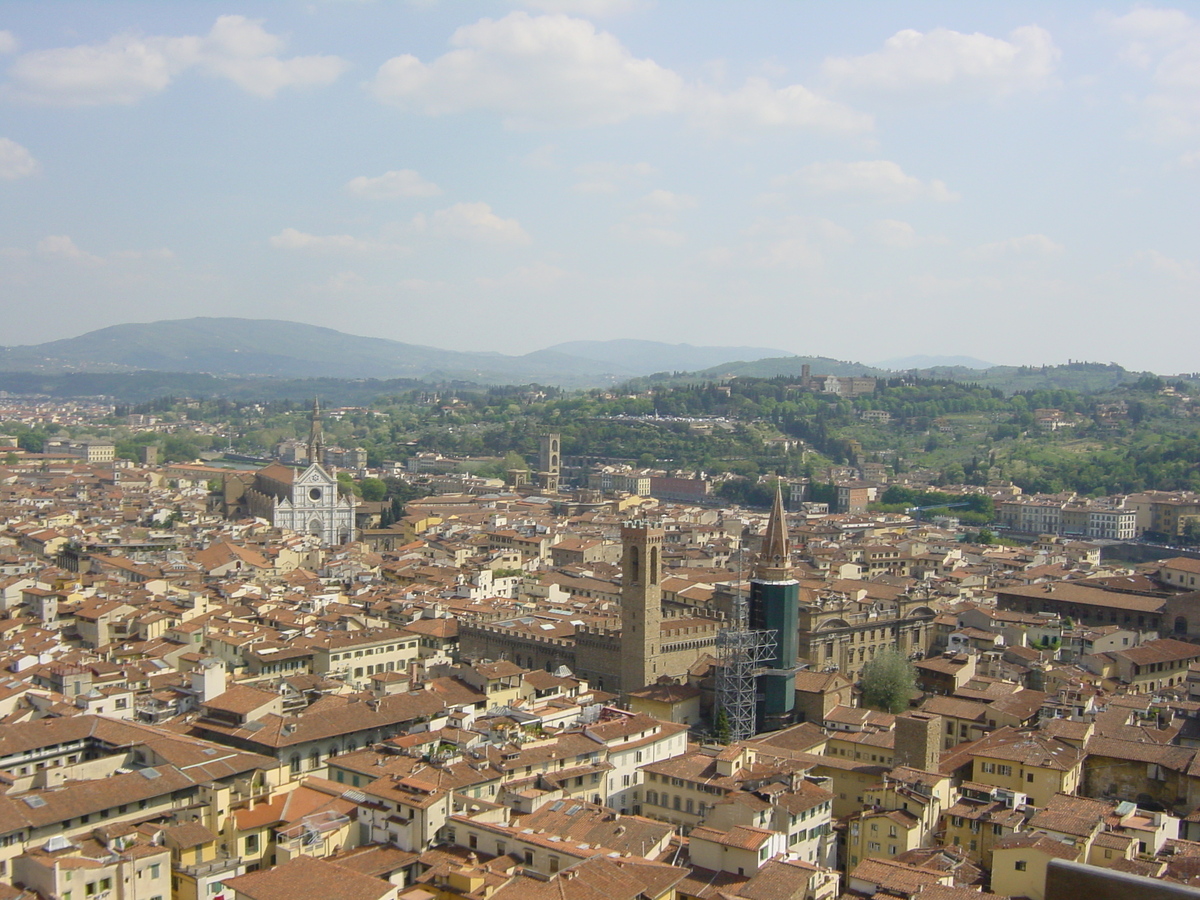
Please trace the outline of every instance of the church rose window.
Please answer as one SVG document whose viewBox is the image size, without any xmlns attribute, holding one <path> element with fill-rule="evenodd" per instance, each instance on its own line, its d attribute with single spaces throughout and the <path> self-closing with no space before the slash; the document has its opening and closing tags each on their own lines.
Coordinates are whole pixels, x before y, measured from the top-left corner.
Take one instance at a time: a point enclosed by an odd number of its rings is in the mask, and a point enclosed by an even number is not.
<svg viewBox="0 0 1200 900">
<path fill-rule="evenodd" d="M 315 487 L 309 490 L 309 495 L 312 500 L 317 501 L 321 499 L 322 493 L 320 488 Z"/>
</svg>

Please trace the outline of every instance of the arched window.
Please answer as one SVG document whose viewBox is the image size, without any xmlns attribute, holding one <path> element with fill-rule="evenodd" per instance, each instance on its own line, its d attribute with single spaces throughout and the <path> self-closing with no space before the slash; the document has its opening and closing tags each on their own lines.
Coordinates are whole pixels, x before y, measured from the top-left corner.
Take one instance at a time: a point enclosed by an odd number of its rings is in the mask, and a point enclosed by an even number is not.
<svg viewBox="0 0 1200 900">
<path fill-rule="evenodd" d="M 659 553 L 657 545 L 650 548 L 649 575 L 649 583 L 654 584 L 658 583 L 659 563 Z"/>
<path fill-rule="evenodd" d="M 629 547 L 628 557 L 629 563 L 629 582 L 632 584 L 641 584 L 640 557 L 640 549 L 635 545 Z"/>
</svg>

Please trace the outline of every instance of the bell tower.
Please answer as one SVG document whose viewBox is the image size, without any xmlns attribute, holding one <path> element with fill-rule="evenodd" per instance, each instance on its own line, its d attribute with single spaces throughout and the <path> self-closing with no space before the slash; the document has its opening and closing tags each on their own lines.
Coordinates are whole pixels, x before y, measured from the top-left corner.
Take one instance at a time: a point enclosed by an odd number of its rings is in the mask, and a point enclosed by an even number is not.
<svg viewBox="0 0 1200 900">
<path fill-rule="evenodd" d="M 324 465 L 324 442 L 321 413 L 318 401 L 315 397 L 310 419 L 310 433 L 307 446 L 309 464 Z"/>
<path fill-rule="evenodd" d="M 659 665 L 662 615 L 661 596 L 661 578 L 663 531 L 640 521 L 631 521 L 621 528 L 623 552 L 622 560 L 620 666 L 620 689 L 623 694 L 638 690 L 655 681 L 663 671 Z"/>
<path fill-rule="evenodd" d="M 549 493 L 557 493 L 559 489 L 561 469 L 560 454 L 560 433 L 548 433 L 539 438 L 539 464 L 538 481 L 539 487 Z"/>
<path fill-rule="evenodd" d="M 759 731 L 777 730 L 792 723 L 795 713 L 795 673 L 798 661 L 799 585 L 792 573 L 787 525 L 783 506 L 781 484 L 777 480 L 775 499 L 750 583 L 749 624 L 752 629 L 772 634 L 773 646 L 770 658 L 765 661 L 768 668 L 758 676 L 758 688 L 761 699 L 757 712 Z"/>
</svg>

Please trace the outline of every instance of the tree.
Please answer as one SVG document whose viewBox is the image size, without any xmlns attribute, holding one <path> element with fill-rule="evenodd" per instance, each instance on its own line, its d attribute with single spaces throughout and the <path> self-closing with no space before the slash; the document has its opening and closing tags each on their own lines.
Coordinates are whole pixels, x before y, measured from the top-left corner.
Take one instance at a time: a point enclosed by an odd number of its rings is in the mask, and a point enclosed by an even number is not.
<svg viewBox="0 0 1200 900">
<path fill-rule="evenodd" d="M 338 482 L 341 493 L 345 495 L 351 495 L 361 497 L 362 491 L 358 484 L 349 473 L 344 472 L 338 472 L 336 477 Z"/>
<path fill-rule="evenodd" d="M 863 705 L 894 714 L 898 714 L 908 709 L 910 700 L 916 689 L 916 674 L 914 665 L 898 650 L 887 649 L 881 652 L 864 666 L 860 679 Z"/>
<path fill-rule="evenodd" d="M 732 731 L 728 716 L 724 707 L 719 707 L 714 722 L 714 735 L 717 742 L 721 744 L 728 744 L 732 736 Z"/>
<path fill-rule="evenodd" d="M 365 477 L 359 483 L 363 500 L 376 502 L 384 500 L 387 494 L 387 486 L 382 479 L 374 477 Z"/>
</svg>

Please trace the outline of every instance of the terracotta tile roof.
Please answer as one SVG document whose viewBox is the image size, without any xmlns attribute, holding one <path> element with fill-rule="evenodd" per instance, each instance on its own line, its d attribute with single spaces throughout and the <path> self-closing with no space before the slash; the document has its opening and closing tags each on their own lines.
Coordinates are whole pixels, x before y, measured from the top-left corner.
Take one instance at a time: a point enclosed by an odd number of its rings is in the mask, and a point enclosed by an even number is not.
<svg viewBox="0 0 1200 900">
<path fill-rule="evenodd" d="M 1164 662 L 1180 661 L 1200 658 L 1200 646 L 1168 638 L 1148 641 L 1137 647 L 1113 651 L 1113 657 L 1126 659 L 1135 664 L 1141 666 Z"/>
<path fill-rule="evenodd" d="M 365 875 L 334 863 L 305 856 L 299 856 L 287 862 L 269 869 L 226 879 L 223 884 L 249 900 L 329 900 L 332 896 L 342 900 L 378 900 L 395 892 L 395 886 L 384 880 Z"/>
<path fill-rule="evenodd" d="M 775 834 L 767 829 L 736 825 L 727 831 L 723 831 L 705 826 L 695 826 L 689 834 L 691 841 L 702 840 L 728 847 L 739 849 L 756 851 L 761 847 Z"/>
</svg>

